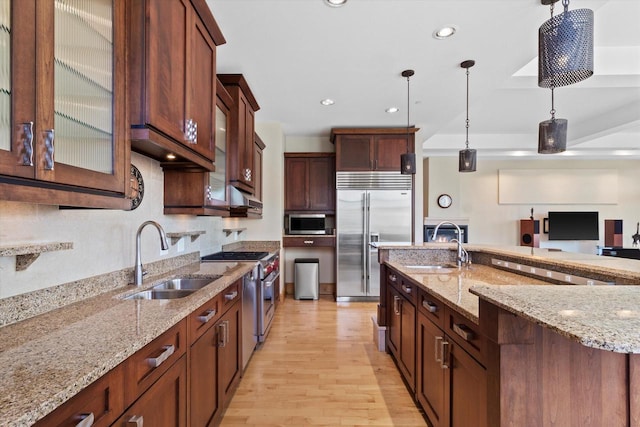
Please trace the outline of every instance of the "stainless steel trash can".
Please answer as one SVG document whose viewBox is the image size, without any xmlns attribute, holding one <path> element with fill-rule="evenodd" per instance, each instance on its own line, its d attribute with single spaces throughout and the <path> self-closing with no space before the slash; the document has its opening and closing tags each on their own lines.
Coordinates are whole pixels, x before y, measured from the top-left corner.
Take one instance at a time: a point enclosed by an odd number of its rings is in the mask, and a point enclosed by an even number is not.
<svg viewBox="0 0 640 427">
<path fill-rule="evenodd" d="M 294 296 L 296 300 L 304 299 L 317 300 L 319 291 L 319 258 L 297 258 L 295 261 L 295 265 L 294 286 L 295 284 Z"/>
</svg>

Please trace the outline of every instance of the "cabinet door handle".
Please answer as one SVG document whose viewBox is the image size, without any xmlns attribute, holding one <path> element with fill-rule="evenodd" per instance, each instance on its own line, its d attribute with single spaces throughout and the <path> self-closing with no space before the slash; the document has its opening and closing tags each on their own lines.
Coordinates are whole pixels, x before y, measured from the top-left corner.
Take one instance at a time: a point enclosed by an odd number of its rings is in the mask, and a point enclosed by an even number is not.
<svg viewBox="0 0 640 427">
<path fill-rule="evenodd" d="M 188 119 L 185 124 L 185 139 L 188 143 L 193 144 L 197 144 L 197 122 L 196 122 L 192 119 Z"/>
<path fill-rule="evenodd" d="M 225 293 L 225 298 L 227 301 L 231 301 L 235 299 L 238 295 L 238 291 L 234 290 L 233 292 L 226 294 Z"/>
<path fill-rule="evenodd" d="M 442 363 L 442 360 L 440 354 L 438 350 L 442 350 L 441 342 L 443 339 L 443 337 L 440 337 L 436 336 L 434 342 L 434 357 L 436 362 L 441 363 Z"/>
<path fill-rule="evenodd" d="M 400 315 L 400 308 L 399 310 L 400 299 L 398 296 L 394 295 L 394 302 L 393 309 L 394 307 L 394 312 L 396 315 Z"/>
<path fill-rule="evenodd" d="M 143 417 L 144 416 L 139 416 L 133 415 L 127 422 L 127 426 L 132 427 L 143 427 L 144 422 Z"/>
<path fill-rule="evenodd" d="M 55 161 L 54 159 L 55 143 L 54 141 L 55 137 L 55 133 L 54 129 L 44 130 L 45 159 L 45 163 L 44 170 L 54 170 L 54 165 Z"/>
<path fill-rule="evenodd" d="M 307 244 L 312 244 L 315 242 L 312 240 L 305 240 L 304 243 Z"/>
<path fill-rule="evenodd" d="M 163 346 L 164 350 L 158 357 L 154 358 L 148 358 L 147 361 L 150 366 L 154 368 L 158 367 L 172 355 L 175 351 L 175 346 L 173 345 L 166 345 L 168 346 Z"/>
<path fill-rule="evenodd" d="M 441 355 L 442 353 L 441 368 L 444 369 L 448 369 L 449 367 L 448 361 L 449 357 L 449 342 L 443 340 L 441 344 L 442 348 L 442 350 Z"/>
<path fill-rule="evenodd" d="M 198 316 L 198 320 L 202 322 L 203 323 L 207 323 L 216 315 L 217 311 L 216 309 L 207 309 L 203 315 Z"/>
<path fill-rule="evenodd" d="M 401 285 L 403 291 L 408 294 L 410 294 L 412 292 L 412 288 L 409 286 L 407 286 L 403 284 L 402 287 Z"/>
<path fill-rule="evenodd" d="M 244 177 L 245 181 L 250 182 L 251 182 L 252 178 L 252 170 L 248 168 L 245 168 L 243 172 Z"/>
<path fill-rule="evenodd" d="M 27 122 L 21 123 L 22 133 L 22 161 L 19 163 L 23 166 L 34 166 L 33 163 L 33 122 Z"/>
<path fill-rule="evenodd" d="M 75 427 L 91 427 L 94 423 L 94 414 L 92 413 L 85 414 L 87 413 L 78 416 L 76 419 L 79 420 L 79 424 L 78 422 Z"/>
<path fill-rule="evenodd" d="M 227 346 L 228 340 L 228 321 L 225 320 L 218 325 L 218 347 L 222 348 Z"/>
<path fill-rule="evenodd" d="M 452 328 L 454 332 L 464 339 L 466 341 L 470 341 L 474 339 L 474 332 L 467 327 L 466 325 L 462 324 L 456 324 L 454 323 Z"/>
<path fill-rule="evenodd" d="M 426 300 L 423 300 L 422 304 L 424 308 L 426 308 L 429 312 L 434 313 L 435 313 L 438 311 L 438 307 L 436 304 Z"/>
</svg>

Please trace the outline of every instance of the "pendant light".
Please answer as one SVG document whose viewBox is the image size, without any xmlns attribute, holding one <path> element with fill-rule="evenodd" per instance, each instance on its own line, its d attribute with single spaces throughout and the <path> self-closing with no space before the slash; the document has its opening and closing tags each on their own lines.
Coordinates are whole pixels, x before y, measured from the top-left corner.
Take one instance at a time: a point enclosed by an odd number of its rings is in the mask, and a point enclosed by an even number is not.
<svg viewBox="0 0 640 427">
<path fill-rule="evenodd" d="M 414 152 L 409 152 L 401 154 L 401 174 L 416 174 L 416 160 Z M 407 147 L 409 146 L 410 136 L 410 77 L 414 75 L 414 70 L 405 70 L 400 74 L 407 79 Z"/>
<path fill-rule="evenodd" d="M 465 149 L 459 152 L 459 172 L 476 172 L 476 163 L 477 153 L 475 149 L 469 149 L 469 140 L 468 136 L 469 132 L 469 69 L 475 65 L 475 60 L 466 60 L 461 63 L 460 66 L 466 69 L 467 86 L 466 93 L 466 134 Z"/>
<path fill-rule="evenodd" d="M 541 0 L 543 5 L 550 5 L 551 18 L 539 28 L 538 77 L 538 87 L 550 88 L 552 101 L 551 114 L 551 119 L 539 123 L 538 153 L 543 154 L 559 153 L 566 150 L 567 131 L 568 123 L 566 119 L 555 119 L 554 88 L 573 84 L 590 77 L 593 73 L 593 12 L 588 9 L 568 10 L 569 0 L 561 0 L 565 11 L 557 16 L 553 16 L 554 3 L 559 0 Z"/>
</svg>

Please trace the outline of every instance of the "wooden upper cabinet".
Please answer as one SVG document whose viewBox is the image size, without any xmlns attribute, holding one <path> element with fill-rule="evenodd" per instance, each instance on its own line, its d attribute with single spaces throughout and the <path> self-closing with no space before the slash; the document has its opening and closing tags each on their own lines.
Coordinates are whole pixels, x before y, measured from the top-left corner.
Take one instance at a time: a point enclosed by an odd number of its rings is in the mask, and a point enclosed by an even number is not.
<svg viewBox="0 0 640 427">
<path fill-rule="evenodd" d="M 0 12 L 0 76 L 0 122 L 7 125 L 0 128 L 0 199 L 39 203 L 87 207 L 126 208 L 131 204 L 125 199 L 129 178 L 129 155 L 125 138 L 126 130 L 124 109 L 118 108 L 116 100 L 124 98 L 126 69 L 125 54 L 125 0 L 98 0 L 71 8 L 53 0 L 12 0 Z"/>
<path fill-rule="evenodd" d="M 221 74 L 217 76 L 233 99 L 234 104 L 231 109 L 228 124 L 229 142 L 227 156 L 228 179 L 230 184 L 248 193 L 253 195 L 255 191 L 256 175 L 254 168 L 254 144 L 255 140 L 254 131 L 255 113 L 260 108 L 247 82 L 242 74 Z"/>
<path fill-rule="evenodd" d="M 141 0 L 127 3 L 129 8 L 129 106 L 132 141 L 132 149 L 165 162 L 167 154 L 174 154 L 176 162 L 186 161 L 194 163 L 207 170 L 212 170 L 215 158 L 216 46 L 226 42 L 204 0 Z"/>
<path fill-rule="evenodd" d="M 285 212 L 303 211 L 330 214 L 335 213 L 335 155 L 331 153 L 285 153 Z"/>
<path fill-rule="evenodd" d="M 400 171 L 401 165 L 400 158 L 401 154 L 415 151 L 415 133 L 418 128 L 333 128 L 331 134 L 331 141 L 336 145 L 336 171 Z"/>
</svg>

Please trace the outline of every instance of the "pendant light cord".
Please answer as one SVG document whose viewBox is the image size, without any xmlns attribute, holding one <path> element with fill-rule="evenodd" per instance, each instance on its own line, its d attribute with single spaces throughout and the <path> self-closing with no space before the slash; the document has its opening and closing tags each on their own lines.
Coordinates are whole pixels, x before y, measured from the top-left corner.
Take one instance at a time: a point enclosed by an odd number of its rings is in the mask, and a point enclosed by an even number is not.
<svg viewBox="0 0 640 427">
<path fill-rule="evenodd" d="M 469 137 L 468 139 L 469 131 L 469 70 L 467 67 L 466 72 L 467 85 L 466 90 L 466 140 L 465 145 L 466 143 L 466 149 L 470 148 L 469 147 Z"/>
</svg>

